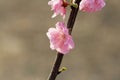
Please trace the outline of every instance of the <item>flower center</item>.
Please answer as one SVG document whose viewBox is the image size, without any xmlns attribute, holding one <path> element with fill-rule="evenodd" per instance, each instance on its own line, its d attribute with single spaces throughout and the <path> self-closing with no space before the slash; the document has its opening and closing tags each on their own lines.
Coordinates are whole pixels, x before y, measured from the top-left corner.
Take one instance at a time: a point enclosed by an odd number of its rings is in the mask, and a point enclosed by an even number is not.
<svg viewBox="0 0 120 80">
<path fill-rule="evenodd" d="M 64 40 L 66 37 L 64 33 L 62 31 L 60 34 L 60 40 Z"/>
<path fill-rule="evenodd" d="M 67 7 L 68 6 L 68 2 L 67 2 L 64 0 L 63 1 L 62 7 L 63 5 L 63 7 Z"/>
</svg>

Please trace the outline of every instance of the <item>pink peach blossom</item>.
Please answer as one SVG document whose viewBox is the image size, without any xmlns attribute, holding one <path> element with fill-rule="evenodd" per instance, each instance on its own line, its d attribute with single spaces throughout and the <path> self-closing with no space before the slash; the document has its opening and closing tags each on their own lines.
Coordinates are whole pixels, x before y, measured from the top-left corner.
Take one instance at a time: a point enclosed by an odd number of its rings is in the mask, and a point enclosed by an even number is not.
<svg viewBox="0 0 120 80">
<path fill-rule="evenodd" d="M 66 12 L 66 8 L 64 7 L 67 7 L 68 3 L 62 0 L 52 0 L 48 2 L 48 5 L 51 5 L 51 10 L 55 11 L 54 12 L 53 16 L 52 14 L 52 18 L 53 18 L 60 14 L 63 18 L 64 20 Z"/>
<path fill-rule="evenodd" d="M 104 0 L 82 0 L 80 3 L 79 7 L 80 9 L 81 10 L 85 12 L 95 12 L 101 10 L 105 5 L 105 4 Z"/>
<path fill-rule="evenodd" d="M 61 53 L 63 54 L 67 54 L 70 50 L 74 48 L 74 43 L 72 38 L 70 34 L 69 36 L 68 30 L 63 22 L 57 22 L 56 24 L 56 28 L 49 28 L 48 33 L 47 31 L 47 35 L 50 41 L 50 47 L 52 50 L 56 50 Z"/>
</svg>

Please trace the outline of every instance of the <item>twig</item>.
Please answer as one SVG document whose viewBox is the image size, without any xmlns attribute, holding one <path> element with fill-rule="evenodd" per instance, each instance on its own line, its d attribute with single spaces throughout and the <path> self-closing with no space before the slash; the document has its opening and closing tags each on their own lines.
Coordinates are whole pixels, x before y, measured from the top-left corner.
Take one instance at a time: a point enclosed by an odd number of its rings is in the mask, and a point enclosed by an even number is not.
<svg viewBox="0 0 120 80">
<path fill-rule="evenodd" d="M 60 53 L 58 53 L 56 59 L 55 63 L 53 67 L 53 69 L 50 75 L 48 80 L 55 80 L 55 79 L 59 73 L 59 68 L 62 61 L 64 55 Z"/>
</svg>

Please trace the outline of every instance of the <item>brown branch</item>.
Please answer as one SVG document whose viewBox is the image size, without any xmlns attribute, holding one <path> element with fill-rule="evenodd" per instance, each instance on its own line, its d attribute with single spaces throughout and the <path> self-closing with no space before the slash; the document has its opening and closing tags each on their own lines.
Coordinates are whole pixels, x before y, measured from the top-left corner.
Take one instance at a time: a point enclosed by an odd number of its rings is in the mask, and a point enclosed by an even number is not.
<svg viewBox="0 0 120 80">
<path fill-rule="evenodd" d="M 53 69 L 48 80 L 55 80 L 57 75 L 58 75 L 59 71 L 59 68 L 63 58 L 63 54 L 62 54 L 58 52 L 56 59 L 56 61 L 53 67 Z"/>
<path fill-rule="evenodd" d="M 53 67 L 52 72 L 51 72 L 49 77 L 48 80 L 55 80 L 57 76 L 59 73 L 59 68 L 60 66 L 64 55 L 58 52 L 55 62 L 54 66 Z M 78 8 L 71 7 L 72 10 L 71 11 L 70 16 L 68 20 L 67 27 L 69 29 L 69 33 L 71 36 L 72 31 L 75 21 L 78 11 L 79 7 L 79 4 L 81 0 L 76 0 L 75 3 L 77 3 L 78 7 Z"/>
<path fill-rule="evenodd" d="M 75 2 L 78 6 L 78 8 L 72 7 L 71 6 L 71 10 L 72 8 L 69 19 L 68 20 L 67 27 L 69 30 L 69 34 L 73 33 L 72 32 L 72 31 L 75 21 L 79 8 L 79 4 L 81 0 L 76 0 Z"/>
</svg>

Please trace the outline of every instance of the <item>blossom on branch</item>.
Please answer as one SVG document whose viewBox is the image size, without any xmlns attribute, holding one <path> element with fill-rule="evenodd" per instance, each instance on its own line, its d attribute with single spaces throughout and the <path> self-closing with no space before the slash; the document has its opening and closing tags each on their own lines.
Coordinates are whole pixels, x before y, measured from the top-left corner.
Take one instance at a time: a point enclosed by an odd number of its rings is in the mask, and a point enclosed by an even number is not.
<svg viewBox="0 0 120 80">
<path fill-rule="evenodd" d="M 47 31 L 47 35 L 50 41 L 50 47 L 52 50 L 56 50 L 61 53 L 63 54 L 67 54 L 70 50 L 74 48 L 74 43 L 71 35 L 69 35 L 68 30 L 64 23 L 62 22 L 57 22 L 56 24 L 56 28 L 49 28 L 48 33 Z"/>
<path fill-rule="evenodd" d="M 48 2 L 48 6 L 49 4 L 51 6 L 51 10 L 55 11 L 54 12 L 54 14 L 52 15 L 52 19 L 53 18 L 60 14 L 63 18 L 64 20 L 66 12 L 66 8 L 68 5 L 68 3 L 66 1 L 62 0 L 52 0 Z"/>
<path fill-rule="evenodd" d="M 105 5 L 105 4 L 104 0 L 81 0 L 79 7 L 81 11 L 88 12 L 95 12 L 101 10 Z"/>
</svg>

